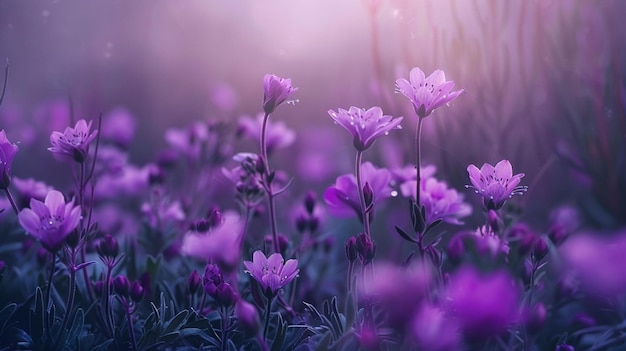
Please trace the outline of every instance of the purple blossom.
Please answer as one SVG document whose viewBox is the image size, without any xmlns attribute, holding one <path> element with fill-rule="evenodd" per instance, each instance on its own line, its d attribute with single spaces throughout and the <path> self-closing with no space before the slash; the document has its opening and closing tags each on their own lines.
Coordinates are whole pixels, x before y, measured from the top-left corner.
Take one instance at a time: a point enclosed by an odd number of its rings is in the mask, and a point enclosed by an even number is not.
<svg viewBox="0 0 626 351">
<path fill-rule="evenodd" d="M 268 120 L 266 127 L 266 137 L 265 141 L 267 146 L 267 152 L 270 153 L 275 149 L 288 147 L 295 141 L 296 137 L 294 130 L 288 128 L 286 124 L 282 121 L 272 122 Z M 261 132 L 264 116 L 261 112 L 260 114 L 257 114 L 256 119 L 246 116 L 241 117 L 239 120 L 239 127 L 241 132 L 250 139 L 258 143 L 260 142 Z"/>
<path fill-rule="evenodd" d="M 401 129 L 400 123 L 404 117 L 394 118 L 388 115 L 383 115 L 383 110 L 379 107 L 373 107 L 368 110 L 351 106 L 348 111 L 340 108 L 337 112 L 330 110 L 328 112 L 334 122 L 345 128 L 353 137 L 353 145 L 359 152 L 368 149 L 374 142 L 377 138 L 383 135 L 387 135 L 390 130 L 395 129 Z"/>
<path fill-rule="evenodd" d="M 206 261 L 211 260 L 219 265 L 222 270 L 228 272 L 236 268 L 240 261 L 241 253 L 241 243 L 243 232 L 243 222 L 237 213 L 233 211 L 224 211 L 221 225 L 212 228 L 207 232 L 190 231 L 185 234 L 181 250 L 183 254 L 201 259 Z"/>
<path fill-rule="evenodd" d="M 206 124 L 201 122 L 196 122 L 186 129 L 177 129 L 173 128 L 169 129 L 165 132 L 165 139 L 171 149 L 177 153 L 185 156 L 192 161 L 197 161 L 200 159 L 204 143 L 208 140 L 209 136 L 208 128 Z"/>
<path fill-rule="evenodd" d="M 266 295 L 271 296 L 275 296 L 278 290 L 285 286 L 296 277 L 299 271 L 298 267 L 298 260 L 292 259 L 285 261 L 280 253 L 274 253 L 268 259 L 262 251 L 258 250 L 253 253 L 253 261 L 243 261 L 247 271 L 261 286 Z"/>
<path fill-rule="evenodd" d="M 275 109 L 299 89 L 295 87 L 292 87 L 291 79 L 285 79 L 272 74 L 266 74 L 264 77 L 264 89 L 263 108 L 265 113 L 269 114 L 273 113 Z"/>
<path fill-rule="evenodd" d="M 444 311 L 439 308 L 428 303 L 422 303 L 420 307 L 415 315 L 411 324 L 411 331 L 414 338 L 421 350 L 441 351 L 458 350 L 462 349 L 461 344 L 461 337 L 458 326 L 453 319 L 446 315 Z"/>
<path fill-rule="evenodd" d="M 95 138 L 98 132 L 97 130 L 91 131 L 92 120 L 88 124 L 83 118 L 76 123 L 74 128 L 67 127 L 63 133 L 55 131 L 51 134 L 50 139 L 52 146 L 48 150 L 59 156 L 62 159 L 69 160 L 73 160 L 79 163 L 84 162 L 88 154 L 90 144 Z"/>
<path fill-rule="evenodd" d="M 359 196 L 355 174 L 346 174 L 337 178 L 335 184 L 327 189 L 324 194 L 324 199 L 328 207 L 328 212 L 336 217 L 348 218 L 355 215 L 360 216 L 361 214 Z M 371 162 L 366 162 L 361 165 L 362 184 L 369 183 L 373 191 L 373 199 L 374 207 L 381 201 L 391 196 L 392 189 L 388 186 L 391 179 L 391 174 L 387 169 L 383 168 L 377 169 Z"/>
<path fill-rule="evenodd" d="M 0 130 L 0 189 L 7 189 L 10 184 L 11 180 L 11 168 L 13 160 L 18 150 L 17 145 L 9 141 L 6 135 L 4 130 Z"/>
<path fill-rule="evenodd" d="M 141 206 L 141 211 L 145 220 L 149 223 L 151 227 L 155 228 L 159 225 L 167 225 L 165 224 L 180 222 L 184 220 L 186 216 L 181 204 L 179 201 L 170 201 L 162 200 L 155 203 L 144 202 Z"/>
<path fill-rule="evenodd" d="M 81 217 L 80 208 L 74 205 L 74 200 L 66 204 L 62 193 L 56 190 L 52 190 L 47 195 L 43 203 L 40 201 L 32 198 L 30 202 L 30 208 L 23 209 L 18 216 L 19 224 L 29 233 L 38 239 L 47 250 L 54 253 L 60 249 L 65 239 L 77 226 Z"/>
<path fill-rule="evenodd" d="M 476 246 L 478 253 L 483 254 L 488 254 L 495 258 L 501 254 L 507 256 L 510 250 L 508 244 L 506 240 L 500 238 L 490 227 L 486 226 L 482 226 L 473 232 L 473 236 Z"/>
<path fill-rule="evenodd" d="M 436 108 L 448 103 L 458 97 L 464 90 L 462 89 L 452 92 L 454 85 L 454 81 L 446 81 L 445 74 L 442 70 L 435 70 L 430 76 L 426 77 L 423 71 L 419 67 L 415 67 L 410 71 L 409 80 L 402 78 L 396 80 L 396 91 L 402 94 L 411 101 L 418 116 L 422 118 L 429 116 Z"/>
<path fill-rule="evenodd" d="M 479 169 L 473 164 L 469 165 L 467 169 L 472 186 L 467 186 L 475 189 L 475 192 L 483 196 L 486 209 L 500 209 L 506 200 L 514 195 L 521 195 L 527 190 L 527 186 L 518 186 L 521 179 L 524 175 L 523 173 L 513 175 L 511 163 L 507 160 L 502 160 L 494 166 L 486 163 Z"/>
<path fill-rule="evenodd" d="M 519 309 L 520 289 L 510 275 L 504 271 L 498 271 L 484 275 L 472 267 L 463 267 L 452 275 L 446 294 L 449 301 L 449 313 L 457 319 L 466 338 L 471 341 L 482 341 L 500 335 L 512 324 L 519 320 Z"/>
<path fill-rule="evenodd" d="M 461 219 L 471 214 L 472 210 L 470 205 L 464 202 L 464 196 L 453 189 L 449 188 L 446 182 L 438 180 L 432 177 L 422 177 L 420 183 L 420 200 L 425 209 L 426 215 L 426 224 L 428 225 L 440 219 L 446 223 L 455 224 L 463 224 Z M 416 195 L 416 180 L 403 182 L 399 187 L 403 195 L 410 198 L 415 199 Z"/>
<path fill-rule="evenodd" d="M 137 127 L 137 122 L 135 117 L 125 108 L 115 108 L 106 115 L 104 116 L 104 120 L 102 124 L 101 136 L 103 139 L 123 148 L 127 148 L 134 138 Z"/>
</svg>

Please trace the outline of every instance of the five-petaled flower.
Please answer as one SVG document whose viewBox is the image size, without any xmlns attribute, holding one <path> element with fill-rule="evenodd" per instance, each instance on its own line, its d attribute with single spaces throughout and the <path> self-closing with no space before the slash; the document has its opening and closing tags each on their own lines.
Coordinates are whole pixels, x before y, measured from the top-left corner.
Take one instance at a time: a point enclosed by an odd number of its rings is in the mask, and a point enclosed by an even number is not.
<svg viewBox="0 0 626 351">
<path fill-rule="evenodd" d="M 98 132 L 97 130 L 91 131 L 92 120 L 88 124 L 83 118 L 76 123 L 75 128 L 67 127 L 63 133 L 56 131 L 53 132 L 50 137 L 50 141 L 52 145 L 48 150 L 66 159 L 72 159 L 79 163 L 83 163 L 87 156 L 90 144 L 95 138 Z"/>
<path fill-rule="evenodd" d="M 18 150 L 18 148 L 16 144 L 10 142 L 7 137 L 4 130 L 0 130 L 0 189 L 7 189 L 10 184 L 11 178 L 11 166 L 14 158 Z"/>
<path fill-rule="evenodd" d="M 80 207 L 74 205 L 74 199 L 66 204 L 62 193 L 56 190 L 51 190 L 46 196 L 44 203 L 31 197 L 30 208 L 25 208 L 19 213 L 18 218 L 20 224 L 26 231 L 38 239 L 49 252 L 54 253 L 60 249 L 64 241 L 67 237 L 77 226 L 81 218 Z"/>
<path fill-rule="evenodd" d="M 272 74 L 266 74 L 264 77 L 264 90 L 263 109 L 266 114 L 271 114 L 277 107 L 298 90 L 298 88 L 292 86 L 291 79 L 282 78 Z"/>
<path fill-rule="evenodd" d="M 299 261 L 292 259 L 285 261 L 280 253 L 274 253 L 268 258 L 264 255 L 262 251 L 258 250 L 253 253 L 253 261 L 243 261 L 247 271 L 261 286 L 264 292 L 268 296 L 275 296 L 278 290 L 285 286 L 296 277 L 299 271 L 297 267 Z"/>
<path fill-rule="evenodd" d="M 401 129 L 400 123 L 404 117 L 394 118 L 388 115 L 383 115 L 383 110 L 379 107 L 373 107 L 368 110 L 352 106 L 347 110 L 339 108 L 337 112 L 330 110 L 328 112 L 334 122 L 342 126 L 352 134 L 354 147 L 359 151 L 363 151 L 370 147 L 377 138 L 388 133 L 392 129 Z"/>
<path fill-rule="evenodd" d="M 511 163 L 507 160 L 502 160 L 494 166 L 486 163 L 479 169 L 473 164 L 469 165 L 467 169 L 472 186 L 466 185 L 467 188 L 473 187 L 477 193 L 484 197 L 484 204 L 487 209 L 498 209 L 502 207 L 506 200 L 514 195 L 521 195 L 527 190 L 527 186 L 519 186 L 520 180 L 524 175 L 523 173 L 513 175 Z"/>
<path fill-rule="evenodd" d="M 462 89 L 452 92 L 454 85 L 454 81 L 446 81 L 444 72 L 441 70 L 436 70 L 430 75 L 427 78 L 421 68 L 415 67 L 410 71 L 409 80 L 402 78 L 396 80 L 396 91 L 402 94 L 411 101 L 418 116 L 422 118 L 429 116 L 435 109 L 453 100 L 461 94 L 464 90 Z"/>
</svg>

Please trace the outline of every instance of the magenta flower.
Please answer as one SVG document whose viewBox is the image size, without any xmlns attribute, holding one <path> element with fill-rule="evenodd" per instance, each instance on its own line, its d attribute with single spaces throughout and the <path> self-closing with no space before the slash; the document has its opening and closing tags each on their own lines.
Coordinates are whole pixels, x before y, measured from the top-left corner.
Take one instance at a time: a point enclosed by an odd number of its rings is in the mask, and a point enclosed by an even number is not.
<svg viewBox="0 0 626 351">
<path fill-rule="evenodd" d="M 60 249 L 65 239 L 77 226 L 81 217 L 80 208 L 74 205 L 74 200 L 66 204 L 62 193 L 56 190 L 51 190 L 47 195 L 44 202 L 32 198 L 30 202 L 30 208 L 26 208 L 21 211 L 18 216 L 19 222 L 24 229 L 39 240 L 48 251 L 54 253 Z"/>
<path fill-rule="evenodd" d="M 356 215 L 360 217 L 361 213 L 359 196 L 355 174 L 346 174 L 337 178 L 335 184 L 327 189 L 324 194 L 324 199 L 327 205 L 329 213 L 338 217 L 347 218 Z M 369 183 L 373 191 L 373 201 L 374 207 L 381 201 L 391 196 L 392 189 L 388 186 L 391 179 L 391 174 L 386 168 L 377 169 L 370 162 L 366 162 L 361 165 L 362 184 Z"/>
<path fill-rule="evenodd" d="M 474 188 L 476 193 L 484 197 L 484 204 L 487 209 L 500 209 L 506 200 L 514 195 L 521 195 L 527 190 L 527 186 L 517 186 L 524 175 L 523 173 L 513 175 L 511 163 L 507 160 L 502 160 L 494 166 L 486 163 L 479 169 L 473 164 L 469 165 L 467 169 L 472 186 L 465 186 Z"/>
<path fill-rule="evenodd" d="M 261 286 L 267 296 L 275 296 L 278 290 L 285 286 L 296 277 L 299 271 L 297 267 L 299 261 L 292 259 L 285 261 L 280 253 L 274 253 L 268 258 L 264 255 L 262 251 L 258 250 L 253 253 L 253 261 L 243 261 L 247 271 Z"/>
<path fill-rule="evenodd" d="M 59 156 L 63 159 L 70 159 L 80 163 L 84 162 L 87 156 L 90 143 L 94 140 L 98 132 L 97 130 L 91 131 L 92 120 L 88 124 L 83 118 L 76 123 L 75 128 L 67 127 L 63 133 L 55 131 L 51 134 L 50 139 L 52 146 L 48 150 Z"/>
<path fill-rule="evenodd" d="M 463 267 L 452 275 L 447 291 L 447 298 L 449 302 L 449 313 L 457 319 L 466 338 L 471 341 L 482 341 L 488 338 L 497 336 L 504 332 L 512 324 L 519 321 L 519 309 L 520 289 L 510 275 L 504 271 L 495 272 L 485 275 L 481 274 L 474 267 Z"/>
<path fill-rule="evenodd" d="M 267 146 L 267 152 L 269 153 L 278 148 L 284 148 L 290 146 L 295 141 L 296 137 L 294 130 L 288 128 L 284 122 L 272 122 L 268 120 L 266 127 L 266 137 L 265 142 Z M 239 120 L 239 127 L 241 132 L 250 139 L 258 143 L 260 142 L 261 132 L 264 117 L 265 116 L 261 113 L 256 116 L 256 119 L 246 116 L 241 117 Z"/>
<path fill-rule="evenodd" d="M 367 110 L 351 106 L 348 111 L 340 108 L 337 112 L 330 110 L 328 112 L 334 122 L 340 125 L 353 135 L 353 146 L 359 151 L 363 151 L 370 147 L 377 138 L 388 133 L 391 129 L 401 129 L 400 123 L 404 117 L 394 118 L 388 115 L 383 115 L 383 110 L 379 107 L 373 107 Z"/>
<path fill-rule="evenodd" d="M 10 184 L 11 180 L 11 168 L 13 160 L 18 150 L 18 148 L 16 144 L 10 142 L 7 137 L 4 130 L 0 130 L 0 189 L 7 189 Z"/>
<path fill-rule="evenodd" d="M 273 113 L 275 109 L 298 90 L 298 88 L 292 86 L 291 79 L 285 79 L 272 74 L 266 74 L 264 77 L 264 91 L 263 108 L 265 113 L 269 114 Z"/>
<path fill-rule="evenodd" d="M 463 224 L 462 218 L 466 217 L 471 214 L 472 210 L 471 206 L 463 201 L 464 199 L 463 195 L 458 193 L 455 189 L 448 188 L 447 182 L 439 181 L 431 176 L 427 178 L 422 177 L 420 184 L 420 203 L 425 207 L 426 221 L 427 226 L 438 220 L 441 220 L 447 223 L 454 224 Z M 415 199 L 416 195 L 416 180 L 403 182 L 400 187 L 403 196 Z"/>
<path fill-rule="evenodd" d="M 446 81 L 444 72 L 441 70 L 435 70 L 428 78 L 420 68 L 415 67 L 410 72 L 409 80 L 401 78 L 396 80 L 396 91 L 402 94 L 410 100 L 414 107 L 415 111 L 420 118 L 427 117 L 437 108 L 457 98 L 464 90 L 462 89 L 452 92 L 454 85 L 454 81 Z"/>
<path fill-rule="evenodd" d="M 113 143 L 123 148 L 127 148 L 134 138 L 137 128 L 137 122 L 135 117 L 131 113 L 131 112 L 124 108 L 118 107 L 109 112 L 104 117 L 104 122 L 102 125 L 101 137 L 105 140 Z"/>
</svg>

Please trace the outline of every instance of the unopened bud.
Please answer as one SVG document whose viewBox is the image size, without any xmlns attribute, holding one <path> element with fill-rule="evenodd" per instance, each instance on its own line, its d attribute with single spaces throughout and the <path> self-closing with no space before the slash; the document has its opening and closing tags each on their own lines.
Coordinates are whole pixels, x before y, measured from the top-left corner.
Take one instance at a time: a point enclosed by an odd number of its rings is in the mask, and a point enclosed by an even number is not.
<svg viewBox="0 0 626 351">
<path fill-rule="evenodd" d="M 128 295 L 130 291 L 130 282 L 126 276 L 121 276 L 121 275 L 114 278 L 113 283 L 115 290 L 116 293 L 121 296 L 128 296 Z"/>
<path fill-rule="evenodd" d="M 222 306 L 226 307 L 234 305 L 237 301 L 239 297 L 230 284 L 226 283 L 223 283 L 218 286 L 214 297 L 217 303 Z"/>
<path fill-rule="evenodd" d="M 368 235 L 364 233 L 357 234 L 356 243 L 356 248 L 358 253 L 360 257 L 363 262 L 363 265 L 367 265 L 372 261 L 375 256 L 376 247 L 374 243 Z"/>
<path fill-rule="evenodd" d="M 197 291 L 201 283 L 201 279 L 196 270 L 194 270 L 190 275 L 187 281 L 187 283 L 188 289 L 191 295 L 194 295 Z"/>
<path fill-rule="evenodd" d="M 243 300 L 238 300 L 235 313 L 240 325 L 251 335 L 257 335 L 261 325 L 259 315 L 255 307 L 251 304 Z"/>
<path fill-rule="evenodd" d="M 316 202 L 316 195 L 313 191 L 309 191 L 306 195 L 304 201 L 305 208 L 309 215 L 313 214 Z"/>
<path fill-rule="evenodd" d="M 351 237 L 346 241 L 345 246 L 345 250 L 347 259 L 351 262 L 355 261 L 357 257 L 356 237 Z"/>
<path fill-rule="evenodd" d="M 373 199 L 374 195 L 373 190 L 369 182 L 366 182 L 363 188 L 363 194 L 365 202 L 365 207 L 368 208 L 373 203 Z"/>
<path fill-rule="evenodd" d="M 111 235 L 108 234 L 97 244 L 96 249 L 97 253 L 102 257 L 106 257 L 113 258 L 117 257 L 119 250 L 119 246 L 117 240 Z"/>
<path fill-rule="evenodd" d="M 138 281 L 134 281 L 136 282 L 133 282 L 130 288 L 129 294 L 132 300 L 137 303 L 141 301 L 143 299 L 144 295 L 144 289 L 140 282 Z"/>
</svg>

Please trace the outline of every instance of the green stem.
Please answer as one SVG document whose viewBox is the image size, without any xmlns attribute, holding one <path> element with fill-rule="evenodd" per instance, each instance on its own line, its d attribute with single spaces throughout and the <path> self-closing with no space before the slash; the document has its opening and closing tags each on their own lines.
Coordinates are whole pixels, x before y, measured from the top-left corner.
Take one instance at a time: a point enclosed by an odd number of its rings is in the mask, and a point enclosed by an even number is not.
<svg viewBox="0 0 626 351">
<path fill-rule="evenodd" d="M 134 331 L 134 327 L 132 317 L 132 313 L 130 308 L 127 304 L 126 307 L 128 321 L 129 327 L 129 333 L 131 341 L 132 349 L 133 351 L 137 351 L 137 345 Z"/>
<path fill-rule="evenodd" d="M 280 253 L 280 246 L 278 241 L 278 237 L 276 219 L 274 199 L 274 195 L 272 192 L 271 184 L 265 184 L 268 200 L 269 217 L 272 236 L 273 240 L 273 244 L 274 252 Z M 266 113 L 265 114 L 262 125 L 260 140 L 260 146 L 261 156 L 263 160 L 264 164 L 265 172 L 263 176 L 269 175 L 271 172 L 269 166 L 266 141 L 266 129 L 270 114 Z"/>
<path fill-rule="evenodd" d="M 222 351 L 226 351 L 227 350 L 228 330 L 228 318 L 227 307 L 225 307 L 220 310 L 221 318 L 221 349 Z"/>
<path fill-rule="evenodd" d="M 267 340 L 267 336 L 270 322 L 271 310 L 271 304 L 273 300 L 273 297 L 268 297 L 267 307 L 265 313 L 265 319 L 263 337 L 264 340 Z"/>
</svg>

